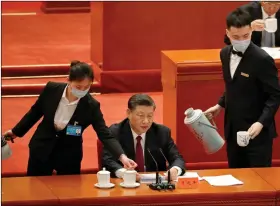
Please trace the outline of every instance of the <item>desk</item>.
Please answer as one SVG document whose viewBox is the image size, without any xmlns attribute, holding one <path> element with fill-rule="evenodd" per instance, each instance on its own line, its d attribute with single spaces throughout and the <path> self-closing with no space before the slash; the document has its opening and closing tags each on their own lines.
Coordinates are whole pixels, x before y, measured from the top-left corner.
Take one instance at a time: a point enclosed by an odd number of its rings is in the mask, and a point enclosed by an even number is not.
<svg viewBox="0 0 280 206">
<path fill-rule="evenodd" d="M 267 182 L 276 189 L 277 193 L 277 200 L 276 198 L 277 204 L 275 204 L 280 206 L 280 167 L 275 167 L 273 168 L 253 168 L 254 171 L 258 174 Z"/>
<path fill-rule="evenodd" d="M 203 147 L 193 134 L 192 134 L 184 123 L 184 112 L 189 108 L 200 109 L 204 111 L 213 105 L 217 104 L 218 100 L 224 91 L 224 82 L 222 76 L 221 64 L 219 55 L 220 49 L 209 49 L 207 50 L 188 50 L 164 51 L 161 53 L 162 71 L 163 99 L 163 123 L 171 129 L 172 135 L 180 151 L 187 163 L 189 169 L 207 169 L 212 168 L 214 169 L 227 167 L 227 159 L 225 145 L 221 150 L 214 154 L 209 155 L 205 153 Z M 280 152 L 276 152 L 280 150 L 280 137 L 274 140 L 273 166 L 280 165 Z M 224 111 L 215 119 L 220 135 L 224 137 Z M 278 134 L 280 131 L 280 112 L 278 111 L 275 118 Z M 279 69 L 280 63 L 280 59 L 276 59 L 276 64 Z"/>
<path fill-rule="evenodd" d="M 143 184 L 138 188 L 134 189 L 129 189 L 123 188 L 118 184 L 122 181 L 119 179 L 111 179 L 112 182 L 116 184 L 115 188 L 109 189 L 100 189 L 93 187 L 97 180 L 96 174 L 73 175 L 61 176 L 29 177 L 7 178 L 2 178 L 2 204 L 6 206 L 32 205 L 36 205 L 40 206 L 45 205 L 81 206 L 90 205 L 122 205 L 126 206 L 131 205 L 162 205 L 166 206 L 183 205 L 208 206 L 209 205 L 215 206 L 222 205 L 235 206 L 239 205 L 264 206 L 275 206 L 276 196 L 276 189 L 266 181 L 258 173 L 251 169 L 224 169 L 222 170 L 201 170 L 197 172 L 201 176 L 213 176 L 217 175 L 230 174 L 244 182 L 244 185 L 224 187 L 215 187 L 210 185 L 204 181 L 200 181 L 200 186 L 196 189 L 177 189 L 173 191 L 152 191 L 147 185 Z M 270 167 L 268 173 L 271 174 Z"/>
<path fill-rule="evenodd" d="M 266 206 L 271 205 L 275 205 L 275 199 L 276 193 L 275 189 L 266 182 L 260 176 L 250 169 L 226 169 L 224 170 L 212 170 L 198 171 L 199 175 L 203 176 L 208 175 L 214 175 L 231 174 L 245 183 L 244 185 L 225 187 L 214 187 L 203 181 L 201 181 L 198 189 L 177 189 L 173 191 L 164 192 L 154 191 L 150 189 L 147 185 L 143 184 L 138 189 L 126 189 L 119 186 L 121 179 L 112 179 L 112 182 L 116 184 L 115 188 L 109 189 L 98 189 L 93 186 L 97 181 L 95 174 L 67 176 L 37 177 L 41 181 L 59 198 L 62 205 L 74 205 L 76 206 L 91 205 L 163 205 L 167 206 L 182 205 L 194 205 L 198 206 L 213 205 L 229 205 L 233 206 L 240 205 L 253 205 L 251 206 L 261 205 Z"/>
<path fill-rule="evenodd" d="M 14 178 L 1 178 L 2 182 L 2 205 L 5 206 L 31 205 L 38 206 L 51 206 L 58 205 L 59 201 L 57 197 L 54 195 L 52 193 L 46 185 L 35 177 L 16 177 Z"/>
</svg>

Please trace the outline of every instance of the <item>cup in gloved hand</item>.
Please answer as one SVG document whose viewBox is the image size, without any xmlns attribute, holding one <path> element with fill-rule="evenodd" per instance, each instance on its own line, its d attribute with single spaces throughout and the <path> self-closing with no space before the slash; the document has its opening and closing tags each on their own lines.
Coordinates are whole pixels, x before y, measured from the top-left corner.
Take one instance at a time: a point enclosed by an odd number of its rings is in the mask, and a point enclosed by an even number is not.
<svg viewBox="0 0 280 206">
<path fill-rule="evenodd" d="M 248 131 L 240 131 L 238 132 L 237 133 L 237 141 L 238 145 L 242 147 L 246 147 L 248 145 L 251 138 Z"/>
</svg>

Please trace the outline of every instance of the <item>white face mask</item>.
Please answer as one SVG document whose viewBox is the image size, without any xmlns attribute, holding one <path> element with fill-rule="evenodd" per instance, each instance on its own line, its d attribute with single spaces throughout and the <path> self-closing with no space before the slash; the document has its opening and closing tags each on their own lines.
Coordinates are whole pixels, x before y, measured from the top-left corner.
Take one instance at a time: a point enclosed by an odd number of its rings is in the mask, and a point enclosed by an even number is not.
<svg viewBox="0 0 280 206">
<path fill-rule="evenodd" d="M 252 39 L 249 39 L 245 40 L 231 40 L 231 42 L 234 48 L 239 52 L 240 52 L 244 53 L 250 44 L 251 40 Z"/>
<path fill-rule="evenodd" d="M 81 98 L 85 96 L 88 92 L 90 88 L 90 86 L 88 89 L 83 91 L 84 90 L 79 90 L 74 87 L 71 86 L 71 91 L 74 96 L 78 98 Z"/>
</svg>

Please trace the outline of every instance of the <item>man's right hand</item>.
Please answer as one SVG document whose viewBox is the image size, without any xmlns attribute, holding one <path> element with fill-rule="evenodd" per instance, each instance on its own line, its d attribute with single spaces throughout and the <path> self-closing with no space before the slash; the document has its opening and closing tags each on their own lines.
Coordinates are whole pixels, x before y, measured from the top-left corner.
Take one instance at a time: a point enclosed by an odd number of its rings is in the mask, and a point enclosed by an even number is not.
<svg viewBox="0 0 280 206">
<path fill-rule="evenodd" d="M 212 107 L 211 107 L 204 112 L 205 116 L 210 120 L 215 117 L 219 114 L 222 108 L 221 106 L 217 104 L 218 105 L 216 105 Z"/>
<path fill-rule="evenodd" d="M 251 27 L 253 31 L 263 31 L 265 27 L 265 21 L 261 19 L 258 19 L 251 22 Z"/>
<path fill-rule="evenodd" d="M 17 136 L 11 131 L 13 130 L 9 130 L 7 131 L 3 134 L 3 135 L 7 141 L 12 141 L 13 143 L 13 139 L 17 138 Z"/>
</svg>

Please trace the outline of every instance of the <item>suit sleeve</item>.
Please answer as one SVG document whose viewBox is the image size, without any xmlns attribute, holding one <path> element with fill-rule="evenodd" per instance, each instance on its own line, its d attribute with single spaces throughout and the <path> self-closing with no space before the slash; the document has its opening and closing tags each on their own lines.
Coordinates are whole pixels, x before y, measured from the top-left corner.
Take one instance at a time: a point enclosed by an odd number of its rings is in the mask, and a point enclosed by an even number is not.
<svg viewBox="0 0 280 206">
<path fill-rule="evenodd" d="M 225 108 L 225 91 L 222 96 L 220 98 L 218 102 L 218 103 L 221 107 Z"/>
<path fill-rule="evenodd" d="M 37 100 L 30 109 L 19 122 L 12 130 L 12 131 L 16 136 L 21 137 L 25 135 L 34 125 L 43 115 L 43 102 L 47 100 L 46 99 L 45 97 L 50 83 L 49 81 L 39 96 Z"/>
<path fill-rule="evenodd" d="M 105 167 L 106 169 L 106 170 L 110 171 L 112 176 L 115 177 L 117 176 L 115 174 L 117 170 L 123 168 L 123 165 L 116 159 L 118 158 L 114 158 L 110 152 L 103 146 L 102 161 L 102 167 Z"/>
<path fill-rule="evenodd" d="M 102 166 L 104 167 L 112 173 L 110 174 L 114 177 L 116 176 L 115 173 L 117 170 L 123 168 L 123 167 L 120 161 L 115 157 L 103 146 L 102 161 Z M 114 126 L 112 126 L 109 128 L 113 135 L 114 134 L 117 139 L 117 135 L 114 132 Z"/>
<path fill-rule="evenodd" d="M 100 109 L 100 103 L 98 102 L 97 106 L 94 106 L 92 117 L 92 125 L 97 134 L 97 135 L 99 139 L 103 144 L 106 149 L 115 157 L 118 159 L 124 152 L 120 144 L 116 138 L 114 137 L 109 129 L 106 125 L 104 120 L 103 115 Z"/>
<path fill-rule="evenodd" d="M 169 168 L 176 166 L 181 168 L 182 170 L 182 174 L 186 173 L 185 172 L 186 167 L 185 166 L 185 162 L 182 156 L 179 152 L 176 145 L 175 144 L 171 136 L 171 132 L 169 128 L 168 130 L 167 139 L 167 143 L 164 149 L 166 151 L 163 153 L 167 154 L 166 158 L 167 158 L 170 165 Z"/>
<path fill-rule="evenodd" d="M 220 98 L 218 102 L 218 103 L 221 107 L 225 108 L 225 98 L 226 92 L 224 92 L 222 96 Z M 220 59 L 222 63 L 223 66 L 223 54 L 222 56 L 223 50 L 221 50 L 220 55 Z"/>
<path fill-rule="evenodd" d="M 267 97 L 268 97 L 266 102 L 265 103 L 262 114 L 259 118 L 258 122 L 263 123 L 264 127 L 268 127 L 273 123 L 274 119 L 274 117 L 279 107 L 280 101 L 280 89 L 278 76 L 278 72 L 273 59 L 269 56 L 264 59 L 264 61 L 263 66 L 259 68 L 259 72 L 258 79 L 261 82 L 262 88 Z"/>
</svg>

